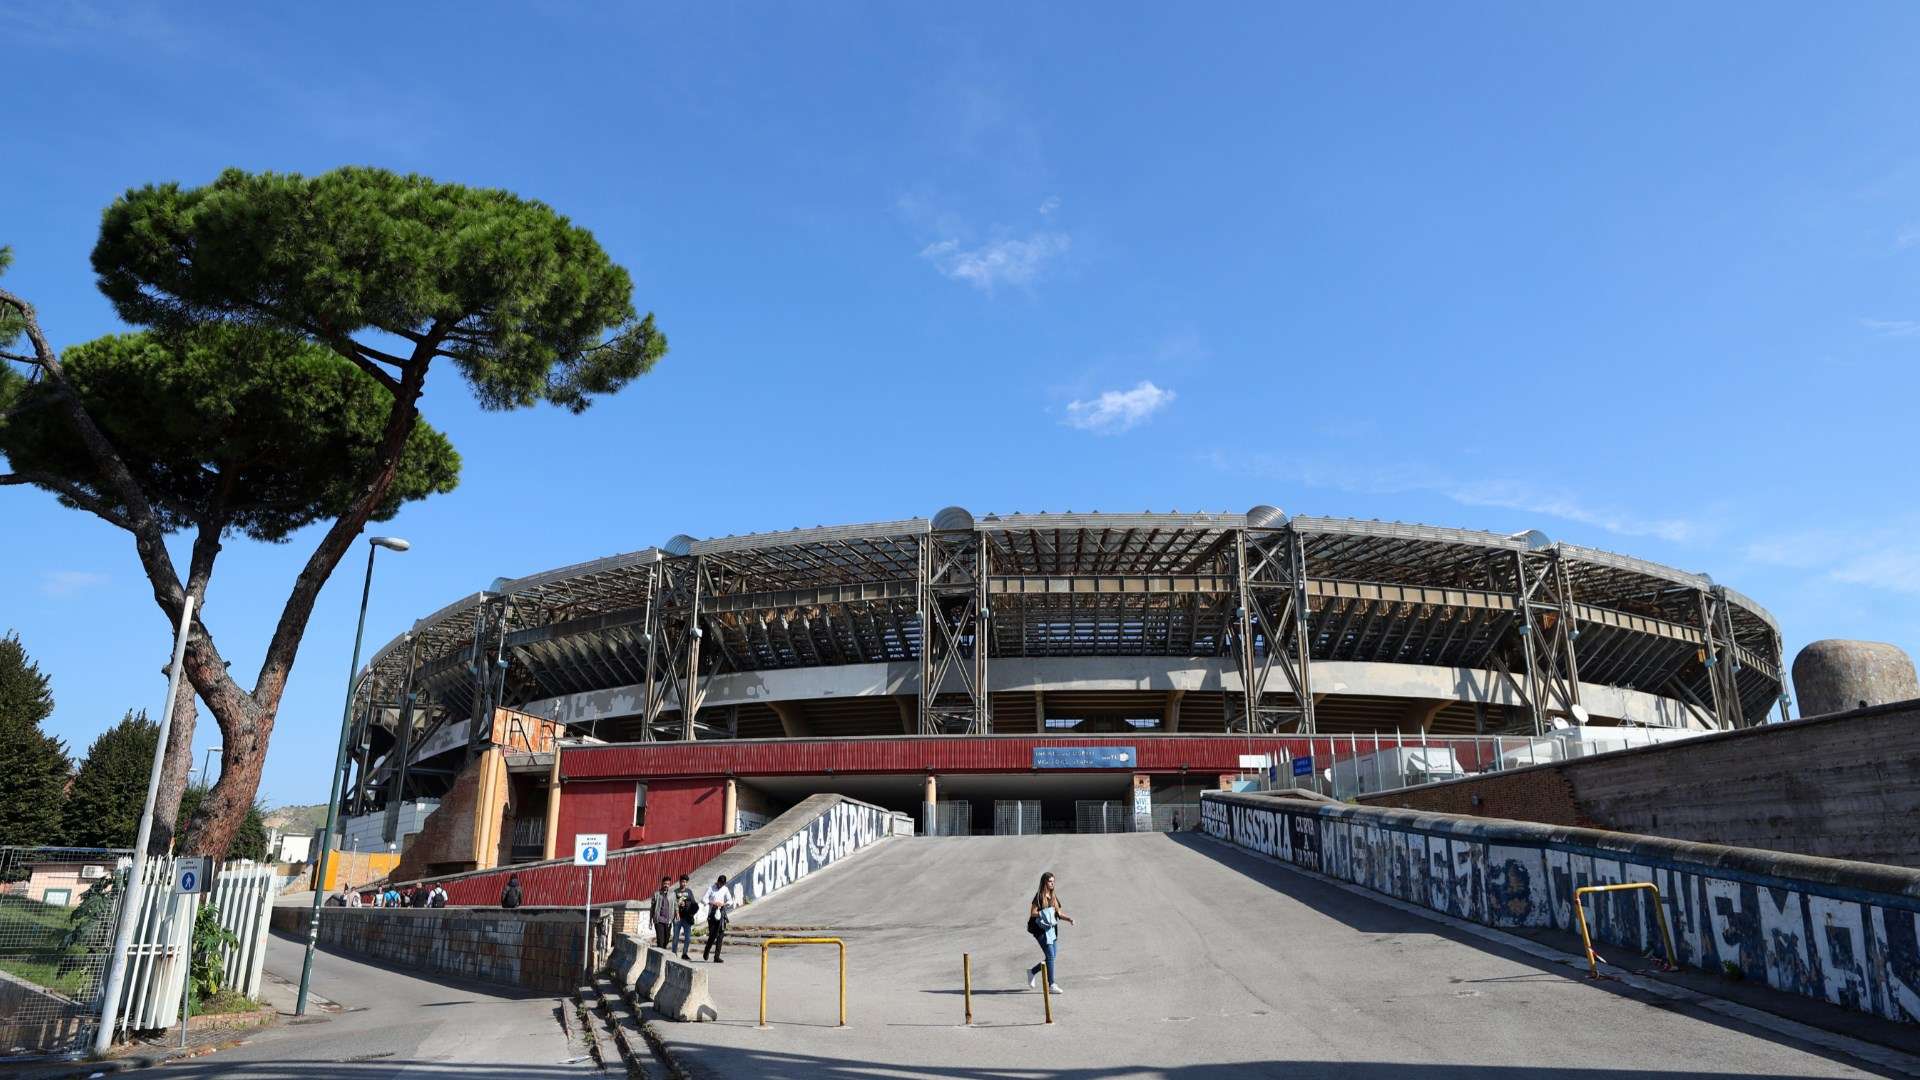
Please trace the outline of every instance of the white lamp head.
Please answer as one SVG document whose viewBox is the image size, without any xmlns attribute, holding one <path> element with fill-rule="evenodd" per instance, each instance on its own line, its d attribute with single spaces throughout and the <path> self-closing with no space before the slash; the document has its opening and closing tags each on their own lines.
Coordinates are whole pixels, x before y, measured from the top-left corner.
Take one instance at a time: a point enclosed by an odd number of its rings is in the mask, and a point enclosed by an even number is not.
<svg viewBox="0 0 1920 1080">
<path fill-rule="evenodd" d="M 383 536 L 374 536 L 369 538 L 369 544 L 398 552 L 404 552 L 410 549 L 410 542 L 402 538 Z"/>
</svg>

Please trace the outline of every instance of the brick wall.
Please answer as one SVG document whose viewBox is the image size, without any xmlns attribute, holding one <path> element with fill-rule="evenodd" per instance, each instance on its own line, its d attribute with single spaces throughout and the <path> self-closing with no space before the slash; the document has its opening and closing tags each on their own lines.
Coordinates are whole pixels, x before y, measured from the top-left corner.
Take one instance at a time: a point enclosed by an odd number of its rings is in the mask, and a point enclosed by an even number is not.
<svg viewBox="0 0 1920 1080">
<path fill-rule="evenodd" d="M 477 909 L 355 909 L 328 907 L 322 909 L 319 939 L 323 948 L 371 957 L 390 965 L 546 992 L 565 993 L 582 984 L 585 921 L 580 908 L 521 909 L 513 911 Z M 611 932 L 636 921 L 636 914 L 616 905 L 595 909 L 602 928 L 596 932 L 596 967 L 604 961 Z M 282 906 L 272 910 L 273 930 L 304 938 L 310 908 Z"/>
<path fill-rule="evenodd" d="M 1562 766 L 1546 765 L 1497 773 L 1466 781 L 1460 781 L 1359 796 L 1360 803 L 1409 809 L 1579 827 L 1604 828 L 1585 813 Z"/>
<path fill-rule="evenodd" d="M 1603 829 L 1676 839 L 1920 868 L 1920 744 L 1920 702 L 1905 702 L 1481 776 L 1469 779 L 1360 796 L 1362 804 Z"/>
</svg>

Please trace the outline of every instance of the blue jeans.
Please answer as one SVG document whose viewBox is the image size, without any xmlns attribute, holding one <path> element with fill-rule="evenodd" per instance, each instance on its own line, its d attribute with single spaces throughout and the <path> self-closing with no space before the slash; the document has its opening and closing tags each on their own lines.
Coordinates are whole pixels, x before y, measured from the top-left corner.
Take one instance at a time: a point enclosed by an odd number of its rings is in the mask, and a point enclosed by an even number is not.
<svg viewBox="0 0 1920 1080">
<path fill-rule="evenodd" d="M 1044 958 L 1044 964 L 1049 982 L 1058 983 L 1057 953 L 1058 947 L 1057 938 L 1053 941 L 1043 941 L 1039 939 Z M 1041 973 L 1043 965 L 1038 963 L 1029 969 L 1030 976 Z"/>
<path fill-rule="evenodd" d="M 677 953 L 687 952 L 690 946 L 692 923 L 684 920 L 675 920 L 669 941 L 669 951 Z"/>
</svg>

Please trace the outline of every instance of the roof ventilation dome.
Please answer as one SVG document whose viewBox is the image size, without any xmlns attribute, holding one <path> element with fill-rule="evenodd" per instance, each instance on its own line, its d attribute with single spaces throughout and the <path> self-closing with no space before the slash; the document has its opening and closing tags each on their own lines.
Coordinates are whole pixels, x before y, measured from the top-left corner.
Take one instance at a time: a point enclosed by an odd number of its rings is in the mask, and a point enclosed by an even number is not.
<svg viewBox="0 0 1920 1080">
<path fill-rule="evenodd" d="M 683 557 L 691 554 L 691 549 L 696 540 L 687 534 L 676 534 L 663 545 L 662 549 L 667 555 L 675 557 Z"/>
<path fill-rule="evenodd" d="M 1279 528 L 1287 524 L 1287 515 L 1279 508 L 1269 504 L 1258 504 L 1246 512 L 1247 526 L 1251 528 Z"/>
<path fill-rule="evenodd" d="M 970 512 L 958 506 L 949 506 L 936 513 L 931 520 L 931 529 L 938 532 L 953 531 L 971 531 L 974 527 L 974 519 Z"/>
</svg>

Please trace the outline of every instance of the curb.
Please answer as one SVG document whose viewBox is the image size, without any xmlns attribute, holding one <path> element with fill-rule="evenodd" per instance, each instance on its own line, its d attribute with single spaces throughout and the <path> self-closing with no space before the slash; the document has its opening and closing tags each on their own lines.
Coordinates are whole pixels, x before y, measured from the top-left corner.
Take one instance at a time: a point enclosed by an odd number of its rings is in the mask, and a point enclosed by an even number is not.
<svg viewBox="0 0 1920 1080">
<path fill-rule="evenodd" d="M 1604 962 L 1600 969 L 1610 980 L 1668 1001 L 1692 1005 L 1756 1028 L 1849 1057 L 1866 1064 L 1920 1079 L 1920 1057 L 1788 1019 L 1763 1010 L 1643 976 Z M 1422 907 L 1309 869 L 1248 852 L 1232 844 L 1207 835 L 1208 842 L 1260 862 L 1425 919 L 1557 965 L 1585 969 L 1586 956 L 1568 953 L 1526 938 Z"/>
</svg>

